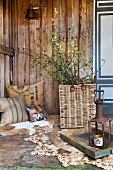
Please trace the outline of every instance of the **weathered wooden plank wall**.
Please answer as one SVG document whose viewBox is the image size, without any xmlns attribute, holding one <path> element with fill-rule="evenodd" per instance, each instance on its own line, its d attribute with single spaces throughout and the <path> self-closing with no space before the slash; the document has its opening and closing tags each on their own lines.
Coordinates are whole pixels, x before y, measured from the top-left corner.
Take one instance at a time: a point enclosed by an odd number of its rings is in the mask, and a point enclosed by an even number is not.
<svg viewBox="0 0 113 170">
<path fill-rule="evenodd" d="M 5 38 L 9 35 L 10 41 L 5 39 L 5 43 L 6 44 L 13 47 L 15 50 L 15 56 L 13 62 L 13 84 L 16 84 L 20 86 L 25 85 L 32 84 L 40 81 L 42 78 L 40 75 L 40 67 L 39 65 L 34 68 L 31 67 L 32 58 L 26 54 L 18 53 L 18 48 L 22 51 L 24 47 L 26 51 L 31 50 L 35 51 L 40 54 L 42 47 L 42 45 L 47 37 L 47 26 L 50 32 L 52 31 L 52 17 L 55 16 L 55 27 L 60 39 L 65 41 L 62 44 L 62 48 L 67 48 L 66 44 L 67 42 L 71 45 L 73 38 L 76 37 L 77 39 L 77 45 L 79 49 L 86 47 L 90 44 L 89 55 L 92 55 L 92 51 L 93 45 L 92 47 L 93 37 L 93 0 L 4 0 L 9 7 L 7 7 L 9 11 L 5 11 L 5 18 L 4 18 L 7 29 L 5 34 Z M 45 100 L 45 104 L 47 111 L 51 114 L 59 114 L 59 110 L 58 87 L 58 83 L 54 82 L 49 76 L 49 79 L 45 78 L 45 90 L 44 94 Z M 39 6 L 40 10 L 40 16 L 38 20 L 29 20 L 25 18 L 26 11 L 31 3 L 35 7 Z M 2 29 L 0 33 L 0 44 L 3 37 L 3 32 L 2 13 L 0 13 L 0 25 Z M 2 8 L 2 2 L 4 1 L 0 0 L 0 8 Z M 59 12 L 55 15 L 54 9 L 55 9 Z M 3 62 L 2 60 L 2 65 L 4 65 Z M 8 71 L 6 74 L 9 75 Z M 10 2 L 12 4 L 10 7 Z M 52 46 L 51 49 L 52 52 Z M 11 16 L 10 14 L 11 11 Z"/>
<path fill-rule="evenodd" d="M 6 84 L 11 82 L 12 80 L 11 81 L 12 73 L 12 61 L 11 63 L 12 59 L 13 54 L 14 56 L 12 48 L 6 48 L 8 47 L 12 47 L 12 39 L 10 42 L 11 32 L 12 32 L 11 25 L 11 2 L 7 0 L 6 1 L 0 0 L 0 45 L 1 43 L 0 48 L 0 96 L 3 97 L 4 97 L 5 94 L 6 96 Z"/>
<path fill-rule="evenodd" d="M 4 95 L 4 55 L 2 54 L 0 54 L 0 92 L 2 98 Z M 3 1 L 1 0 L 0 3 L 0 43 L 3 44 Z"/>
</svg>

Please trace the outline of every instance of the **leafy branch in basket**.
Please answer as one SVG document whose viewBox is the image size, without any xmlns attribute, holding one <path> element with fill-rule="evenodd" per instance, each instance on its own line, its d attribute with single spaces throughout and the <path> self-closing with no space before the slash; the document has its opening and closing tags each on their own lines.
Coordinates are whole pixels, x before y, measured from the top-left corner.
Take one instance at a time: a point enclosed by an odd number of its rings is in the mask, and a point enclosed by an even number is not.
<svg viewBox="0 0 113 170">
<path fill-rule="evenodd" d="M 44 59 L 45 63 L 42 70 L 46 67 L 52 66 L 52 69 L 51 69 L 47 71 L 50 76 L 51 76 L 61 84 L 71 84 L 75 76 L 79 76 L 83 78 L 82 76 L 85 75 L 85 79 L 89 79 L 89 78 L 93 73 L 92 74 L 91 60 L 89 61 L 84 55 L 87 49 L 82 50 L 84 51 L 77 50 L 76 44 L 76 40 L 73 40 L 70 48 L 67 43 L 67 49 L 71 49 L 69 50 L 64 50 L 61 45 L 61 41 L 58 40 L 56 31 L 55 33 L 54 31 L 52 34 L 51 42 L 53 47 L 52 55 L 48 50 L 48 47 L 44 46 L 42 57 Z M 90 71 L 90 76 L 89 74 Z"/>
<path fill-rule="evenodd" d="M 90 80 L 90 83 L 93 82 L 93 68 L 91 62 L 92 64 L 92 58 L 85 57 L 88 49 L 83 49 L 83 51 L 78 50 L 76 46 L 76 40 L 72 40 L 72 42 L 71 47 L 68 47 L 68 43 L 65 51 L 63 48 L 62 48 L 60 39 L 59 41 L 56 32 L 53 32 L 51 38 L 48 43 L 45 44 L 42 49 L 42 51 L 39 55 L 37 52 L 31 50 L 23 49 L 23 51 L 19 50 L 19 52 L 23 53 L 30 56 L 32 60 L 32 67 L 34 67 L 37 65 L 41 67 L 41 73 L 40 73 L 42 76 L 44 71 L 50 76 L 61 84 L 71 84 L 74 77 L 80 77 L 85 80 L 85 81 Z M 51 50 L 51 45 L 53 47 Z M 71 49 L 69 50 L 66 49 Z"/>
<path fill-rule="evenodd" d="M 42 45 L 42 48 L 40 53 L 38 53 L 35 51 L 30 49 L 26 49 L 20 50 L 19 48 L 19 52 L 29 55 L 32 62 L 32 67 L 35 67 L 36 65 L 40 66 L 40 70 L 41 70 L 40 74 L 43 75 L 47 75 L 47 74 L 60 83 L 61 84 L 65 85 L 66 84 L 70 85 L 75 77 L 79 77 L 83 79 L 84 81 L 88 82 L 93 83 L 93 75 L 94 77 L 93 68 L 93 57 L 87 56 L 88 48 L 84 48 L 83 50 L 80 50 L 77 48 L 76 39 L 73 38 L 70 43 L 65 42 L 60 39 L 56 31 L 54 23 L 54 19 L 52 17 L 52 24 L 53 30 L 51 34 L 49 31 L 49 33 L 45 39 L 45 40 Z M 105 63 L 104 59 L 103 61 L 103 65 Z M 46 74 L 43 74 L 44 71 Z M 62 34 L 61 31 L 60 34 Z M 78 82 L 73 82 L 76 83 Z"/>
</svg>

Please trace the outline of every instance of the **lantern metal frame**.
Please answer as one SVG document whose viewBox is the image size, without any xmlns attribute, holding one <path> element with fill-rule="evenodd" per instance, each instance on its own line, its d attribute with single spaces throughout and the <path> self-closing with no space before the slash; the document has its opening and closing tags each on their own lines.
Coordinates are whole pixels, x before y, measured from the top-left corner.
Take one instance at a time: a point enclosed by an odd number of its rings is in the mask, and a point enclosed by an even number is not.
<svg viewBox="0 0 113 170">
<path fill-rule="evenodd" d="M 100 132 L 98 128 L 98 124 L 101 124 L 102 125 L 102 129 L 101 134 L 103 138 L 103 144 L 101 148 L 104 149 L 107 147 L 108 147 L 108 145 L 111 141 L 111 119 L 104 117 L 102 110 L 102 106 L 104 98 L 103 96 L 104 94 L 104 90 L 96 90 L 94 91 L 95 95 L 94 101 L 96 105 L 96 114 L 95 118 L 92 119 L 88 121 L 89 138 L 89 143 L 90 147 L 91 145 L 95 146 L 92 140 L 91 139 L 91 124 L 92 122 L 95 123 L 95 129 L 94 127 L 95 133 L 95 135 L 98 135 Z M 106 144 L 105 137 L 105 125 L 108 121 L 109 134 L 108 135 L 108 141 Z M 97 92 L 102 93 L 103 93 L 102 95 L 102 99 L 100 98 L 96 99 Z"/>
</svg>

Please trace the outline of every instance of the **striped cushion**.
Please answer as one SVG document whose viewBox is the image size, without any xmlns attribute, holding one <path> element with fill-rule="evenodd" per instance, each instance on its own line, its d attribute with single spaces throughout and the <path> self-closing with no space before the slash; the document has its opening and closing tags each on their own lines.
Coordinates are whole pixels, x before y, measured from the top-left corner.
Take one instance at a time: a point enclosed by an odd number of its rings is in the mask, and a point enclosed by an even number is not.
<svg viewBox="0 0 113 170">
<path fill-rule="evenodd" d="M 28 119 L 28 115 L 25 108 L 26 106 L 26 105 L 25 101 L 24 96 L 21 95 L 19 96 L 7 98 L 1 98 L 0 101 L 0 109 L 3 111 L 1 119 L 1 124 L 11 124 L 19 122 L 27 121 Z"/>
</svg>

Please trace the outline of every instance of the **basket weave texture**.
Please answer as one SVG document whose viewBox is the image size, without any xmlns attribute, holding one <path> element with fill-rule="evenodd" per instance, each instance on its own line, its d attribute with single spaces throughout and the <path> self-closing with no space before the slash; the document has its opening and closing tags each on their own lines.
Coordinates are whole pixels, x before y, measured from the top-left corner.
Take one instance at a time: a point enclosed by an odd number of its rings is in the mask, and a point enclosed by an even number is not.
<svg viewBox="0 0 113 170">
<path fill-rule="evenodd" d="M 85 84 L 86 89 L 85 90 L 81 90 L 81 84 L 77 85 L 74 85 L 75 90 L 71 92 L 70 89 L 71 85 L 59 85 L 59 93 L 60 111 L 60 127 L 63 128 L 73 128 L 84 127 L 88 125 L 88 120 L 89 120 L 95 117 L 96 113 L 96 106 L 94 102 L 94 89 L 96 89 L 96 85 L 94 84 Z"/>
</svg>

